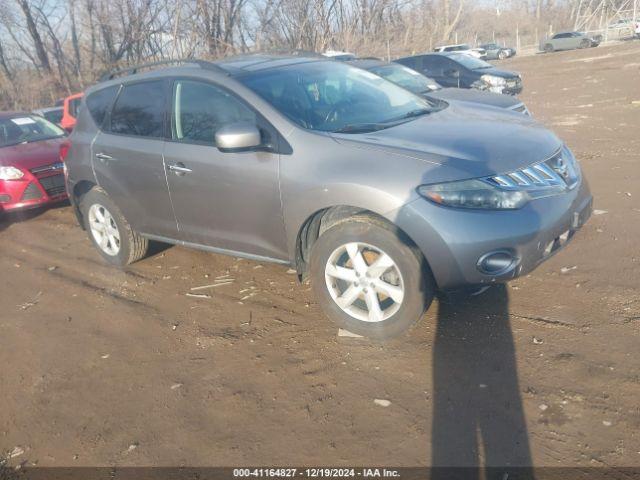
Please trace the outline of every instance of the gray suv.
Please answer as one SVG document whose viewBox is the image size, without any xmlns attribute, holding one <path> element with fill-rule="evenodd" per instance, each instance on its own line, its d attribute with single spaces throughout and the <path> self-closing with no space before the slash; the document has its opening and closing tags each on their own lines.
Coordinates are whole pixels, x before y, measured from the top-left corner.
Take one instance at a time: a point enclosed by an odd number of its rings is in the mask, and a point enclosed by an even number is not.
<svg viewBox="0 0 640 480">
<path fill-rule="evenodd" d="M 376 338 L 388 338 L 402 333 L 422 316 L 438 290 L 505 281 L 526 273 L 564 246 L 591 214 L 592 197 L 573 154 L 554 134 L 522 114 L 488 106 L 453 101 L 432 103 L 369 72 L 340 62 L 300 57 L 243 56 L 212 63 L 195 60 L 142 73 L 122 72 L 88 89 L 65 155 L 68 190 L 80 221 L 104 260 L 121 267 L 144 257 L 150 239 L 295 267 L 301 279 L 310 277 L 320 305 L 333 320 L 350 331 Z"/>
</svg>

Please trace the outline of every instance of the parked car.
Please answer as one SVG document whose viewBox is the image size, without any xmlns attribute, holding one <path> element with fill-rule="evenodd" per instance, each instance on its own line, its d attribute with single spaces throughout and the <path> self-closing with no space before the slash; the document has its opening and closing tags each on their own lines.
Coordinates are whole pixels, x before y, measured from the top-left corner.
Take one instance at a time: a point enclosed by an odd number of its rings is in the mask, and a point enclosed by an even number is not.
<svg viewBox="0 0 640 480">
<path fill-rule="evenodd" d="M 501 60 L 512 57 L 516 55 L 516 49 L 508 47 L 503 47 L 495 43 L 488 43 L 479 46 L 484 49 L 486 53 L 486 60 L 494 60 L 496 59 Z"/>
<path fill-rule="evenodd" d="M 610 29 L 616 30 L 623 29 L 631 29 L 633 25 L 633 20 L 629 18 L 622 18 L 624 19 L 619 19 L 609 24 L 607 28 Z"/>
<path fill-rule="evenodd" d="M 326 57 L 330 58 L 334 60 L 343 61 L 351 60 L 356 58 L 356 55 L 350 52 L 342 51 L 328 50 L 321 54 Z"/>
<path fill-rule="evenodd" d="M 471 102 L 503 108 L 530 115 L 528 110 L 524 103 L 513 96 L 493 93 L 474 89 L 444 88 L 434 80 L 400 64 L 385 62 L 381 60 L 365 59 L 360 59 L 347 62 L 351 65 L 371 72 L 416 94 L 423 96 L 429 100 L 434 101 L 442 100 L 447 101 L 462 101 Z"/>
<path fill-rule="evenodd" d="M 33 113 L 41 116 L 52 123 L 59 125 L 61 122 L 63 115 L 63 107 L 48 107 L 46 108 L 42 108 L 34 110 L 33 109 Z"/>
<path fill-rule="evenodd" d="M 150 239 L 294 267 L 302 278 L 310 278 L 321 308 L 341 326 L 353 332 L 381 339 L 400 334 L 416 322 L 430 305 L 435 291 L 472 284 L 488 285 L 526 274 L 565 245 L 590 215 L 592 199 L 576 159 L 562 141 L 530 117 L 462 102 L 434 105 L 378 76 L 344 63 L 313 58 L 257 56 L 236 57 L 214 63 L 197 61 L 142 73 L 123 72 L 88 89 L 66 158 L 68 190 L 81 222 L 101 256 L 111 264 L 123 266 L 144 257 Z"/>
<path fill-rule="evenodd" d="M 71 132 L 75 126 L 78 113 L 78 109 L 80 108 L 83 93 L 78 93 L 65 98 L 63 104 L 63 116 L 61 120 L 60 124 L 67 132 Z"/>
<path fill-rule="evenodd" d="M 583 48 L 597 47 L 600 43 L 602 38 L 600 35 L 588 36 L 582 32 L 560 32 L 562 33 L 557 33 L 550 38 L 543 40 L 540 44 L 540 50 L 549 53 L 556 51 Z"/>
<path fill-rule="evenodd" d="M 37 114 L 0 112 L 0 212 L 5 212 L 37 207 L 63 200 L 67 197 L 65 187 L 63 172 L 63 165 L 59 158 L 61 148 L 65 148 L 65 131 Z"/>
<path fill-rule="evenodd" d="M 520 75 L 516 73 L 499 69 L 484 61 L 467 55 L 455 53 L 451 54 L 433 53 L 401 58 L 394 61 L 421 73 L 435 80 L 444 87 L 473 88 L 498 93 L 514 95 L 519 94 L 522 90 L 522 81 Z"/>
<path fill-rule="evenodd" d="M 466 44 L 458 44 L 454 45 L 447 45 L 434 48 L 434 52 L 443 53 L 454 53 L 466 54 L 476 58 L 482 59 L 486 58 L 486 51 L 482 48 L 473 48 Z"/>
</svg>

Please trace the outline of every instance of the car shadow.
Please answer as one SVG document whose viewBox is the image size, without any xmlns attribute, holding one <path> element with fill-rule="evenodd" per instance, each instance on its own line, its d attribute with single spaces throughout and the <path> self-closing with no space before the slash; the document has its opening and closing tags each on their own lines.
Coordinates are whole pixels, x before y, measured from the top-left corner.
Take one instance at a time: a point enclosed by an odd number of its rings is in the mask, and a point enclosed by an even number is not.
<svg viewBox="0 0 640 480">
<path fill-rule="evenodd" d="M 517 371 L 514 342 L 510 323 L 508 293 L 505 285 L 497 285 L 478 295 L 460 292 L 443 295 L 439 303 L 433 357 L 434 378 L 433 382 L 434 402 L 432 433 L 432 479 L 451 478 L 507 478 L 533 479 L 532 461 Z"/>
<path fill-rule="evenodd" d="M 0 232 L 4 231 L 12 225 L 28 221 L 38 217 L 48 211 L 52 209 L 65 208 L 70 206 L 68 199 L 55 204 L 22 210 L 7 212 L 0 211 Z"/>
</svg>

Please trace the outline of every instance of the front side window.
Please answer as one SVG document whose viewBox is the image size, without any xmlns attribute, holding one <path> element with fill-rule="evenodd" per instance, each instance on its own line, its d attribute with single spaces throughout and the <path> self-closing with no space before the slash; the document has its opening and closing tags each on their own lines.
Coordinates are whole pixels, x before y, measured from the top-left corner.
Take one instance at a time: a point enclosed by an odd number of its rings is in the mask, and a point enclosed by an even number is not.
<svg viewBox="0 0 640 480">
<path fill-rule="evenodd" d="M 149 81 L 124 86 L 117 100 L 111 115 L 110 128 L 110 133 L 155 138 L 163 138 L 164 128 L 165 96 L 164 81 Z"/>
<path fill-rule="evenodd" d="M 395 65 L 384 65 L 371 68 L 371 72 L 412 92 L 417 94 L 421 94 L 439 89 L 439 85 L 435 81 L 431 80 L 415 71 L 409 68 L 397 64 Z"/>
<path fill-rule="evenodd" d="M 8 118 L 0 119 L 0 147 L 4 147 L 18 144 L 29 143 L 62 137 L 66 134 L 62 129 L 42 117 L 35 115 L 25 115 Z"/>
<path fill-rule="evenodd" d="M 482 60 L 476 58 L 470 55 L 460 54 L 455 54 L 450 57 L 454 61 L 471 70 L 476 70 L 480 69 L 491 68 L 492 65 Z"/>
<path fill-rule="evenodd" d="M 445 70 L 449 69 L 455 66 L 451 60 L 444 56 L 436 55 L 433 55 L 424 57 L 423 62 L 423 71 L 431 75 L 436 76 L 443 76 Z"/>
<path fill-rule="evenodd" d="M 319 61 L 301 63 L 254 73 L 240 79 L 244 84 L 266 100 L 284 115 L 301 126 L 312 130 L 350 133 L 387 128 L 420 115 L 432 112 L 434 108 L 429 103 L 404 89 L 370 72 L 340 63 Z"/>
<path fill-rule="evenodd" d="M 59 124 L 62 119 L 63 113 L 62 109 L 58 109 L 54 110 L 51 110 L 43 113 L 44 118 L 51 122 L 55 124 Z"/>
<path fill-rule="evenodd" d="M 214 145 L 216 131 L 226 125 L 243 122 L 257 123 L 256 114 L 248 107 L 234 96 L 213 85 L 195 81 L 184 80 L 175 82 L 173 100 L 173 114 L 172 119 L 174 140 L 195 143 Z"/>
</svg>

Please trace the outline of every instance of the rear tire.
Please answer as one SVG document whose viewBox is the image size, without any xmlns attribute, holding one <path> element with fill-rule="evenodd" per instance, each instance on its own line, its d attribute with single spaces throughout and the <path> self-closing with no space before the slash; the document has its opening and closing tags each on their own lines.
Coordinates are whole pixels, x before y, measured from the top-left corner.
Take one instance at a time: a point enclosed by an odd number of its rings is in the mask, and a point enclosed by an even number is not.
<svg viewBox="0 0 640 480">
<path fill-rule="evenodd" d="M 507 54 L 504 50 L 500 50 L 498 53 L 498 59 L 501 60 L 505 60 L 503 59 L 507 58 Z"/>
<path fill-rule="evenodd" d="M 146 255 L 148 248 L 148 240 L 133 230 L 118 208 L 104 191 L 97 186 L 84 195 L 79 203 L 84 225 L 91 241 L 103 258 L 110 264 L 122 267 L 141 259 Z"/>
<path fill-rule="evenodd" d="M 585 39 L 583 39 L 580 44 L 580 48 L 583 49 L 589 48 L 591 46 L 591 42 L 589 40 Z"/>
<path fill-rule="evenodd" d="M 385 340 L 401 335 L 418 322 L 433 300 L 435 283 L 422 255 L 401 232 L 384 221 L 375 217 L 364 215 L 349 218 L 337 223 L 321 234 L 312 249 L 310 275 L 315 295 L 324 311 L 338 326 L 357 334 L 379 340 Z"/>
</svg>

